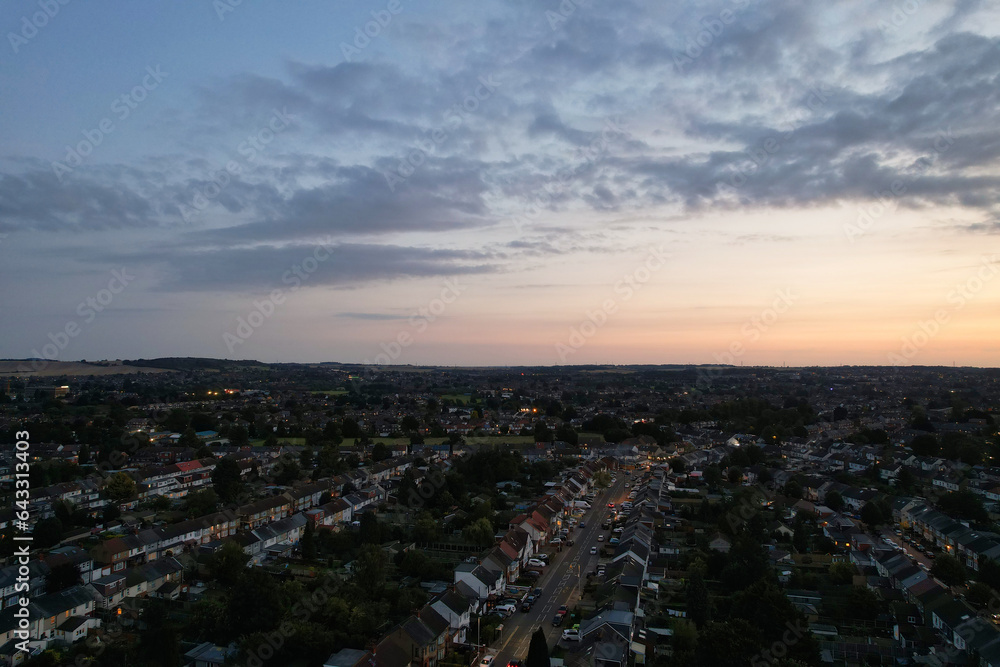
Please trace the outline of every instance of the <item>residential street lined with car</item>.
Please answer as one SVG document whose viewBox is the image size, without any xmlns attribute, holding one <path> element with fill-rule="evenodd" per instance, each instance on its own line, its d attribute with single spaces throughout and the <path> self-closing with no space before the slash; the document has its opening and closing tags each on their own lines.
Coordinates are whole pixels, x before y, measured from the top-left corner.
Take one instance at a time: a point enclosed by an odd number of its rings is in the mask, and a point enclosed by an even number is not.
<svg viewBox="0 0 1000 667">
<path fill-rule="evenodd" d="M 560 641 L 571 642 L 580 639 L 577 628 L 563 628 L 568 611 L 579 601 L 587 574 L 594 571 L 599 557 L 598 541 L 604 541 L 606 530 L 602 526 L 611 511 L 605 504 L 615 505 L 625 498 L 624 476 L 619 474 L 605 491 L 596 493 L 591 509 L 585 511 L 579 523 L 559 550 L 550 556 L 533 593 L 537 599 L 525 610 L 522 604 L 520 612 L 507 617 L 495 663 L 499 666 L 504 666 L 515 660 L 522 660 L 526 656 L 531 635 L 540 627 L 544 628 L 550 649 Z"/>
</svg>

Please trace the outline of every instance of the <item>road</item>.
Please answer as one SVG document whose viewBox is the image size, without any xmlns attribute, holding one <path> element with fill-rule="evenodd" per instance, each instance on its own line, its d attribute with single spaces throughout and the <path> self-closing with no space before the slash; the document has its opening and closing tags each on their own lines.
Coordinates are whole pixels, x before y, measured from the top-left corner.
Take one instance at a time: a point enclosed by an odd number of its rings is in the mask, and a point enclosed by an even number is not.
<svg viewBox="0 0 1000 667">
<path fill-rule="evenodd" d="M 895 544 L 903 547 L 906 554 L 918 563 L 924 564 L 929 570 L 933 565 L 933 561 L 910 545 L 905 542 L 901 537 L 893 533 L 883 529 L 880 535 L 883 538 L 888 538 Z"/>
<path fill-rule="evenodd" d="M 601 529 L 601 524 L 609 514 L 607 503 L 614 502 L 616 507 L 627 498 L 628 492 L 623 486 L 633 478 L 626 477 L 623 471 L 615 471 L 616 482 L 603 492 L 597 494 L 592 508 L 584 513 L 581 519 L 586 525 L 582 530 L 578 528 L 570 533 L 570 538 L 576 542 L 573 547 L 564 546 L 563 551 L 551 553 L 549 565 L 535 586 L 543 589 L 542 596 L 527 614 L 517 611 L 504 622 L 504 629 L 495 663 L 499 666 L 506 666 L 509 661 L 524 658 L 527 654 L 531 636 L 539 626 L 545 629 L 550 650 L 560 641 L 563 628 L 571 627 L 568 622 L 559 627 L 552 627 L 552 620 L 561 605 L 566 605 L 571 610 L 579 599 L 586 580 L 586 574 L 594 570 L 600 558 L 598 554 L 590 555 L 591 547 L 601 546 L 597 539 L 599 534 L 605 534 L 605 543 L 611 536 L 610 530 Z M 544 551 L 553 551 L 547 547 Z"/>
</svg>

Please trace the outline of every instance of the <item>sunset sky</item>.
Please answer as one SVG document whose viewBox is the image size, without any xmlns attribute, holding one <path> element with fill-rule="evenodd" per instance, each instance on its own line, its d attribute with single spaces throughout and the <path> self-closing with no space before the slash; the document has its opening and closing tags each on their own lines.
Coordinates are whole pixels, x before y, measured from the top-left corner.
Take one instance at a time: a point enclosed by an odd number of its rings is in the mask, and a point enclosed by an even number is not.
<svg viewBox="0 0 1000 667">
<path fill-rule="evenodd" d="M 1 358 L 45 356 L 62 360 L 180 356 L 445 365 L 659 363 L 1000 365 L 1000 4 L 975 0 L 944 2 L 651 2 L 340 0 L 270 3 L 201 0 L 181 3 L 12 1 L 0 8 L 0 210 Z"/>
</svg>

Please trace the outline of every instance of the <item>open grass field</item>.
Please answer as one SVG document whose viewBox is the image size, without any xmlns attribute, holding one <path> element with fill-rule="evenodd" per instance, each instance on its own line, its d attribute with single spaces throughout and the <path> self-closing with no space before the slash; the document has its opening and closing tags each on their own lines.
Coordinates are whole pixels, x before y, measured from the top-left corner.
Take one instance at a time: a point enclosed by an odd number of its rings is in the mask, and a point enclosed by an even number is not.
<svg viewBox="0 0 1000 667">
<path fill-rule="evenodd" d="M 439 396 L 439 400 L 450 400 L 456 403 L 464 405 L 468 405 L 472 403 L 470 395 L 466 394 L 444 394 Z"/>
</svg>

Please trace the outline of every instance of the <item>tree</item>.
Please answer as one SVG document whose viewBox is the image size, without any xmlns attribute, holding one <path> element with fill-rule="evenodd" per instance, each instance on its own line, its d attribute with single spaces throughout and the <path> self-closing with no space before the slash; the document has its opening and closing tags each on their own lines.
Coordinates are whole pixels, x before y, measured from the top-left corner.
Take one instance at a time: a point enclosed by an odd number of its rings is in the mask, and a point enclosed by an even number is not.
<svg viewBox="0 0 1000 667">
<path fill-rule="evenodd" d="M 537 420 L 533 427 L 532 433 L 534 436 L 535 442 L 551 442 L 554 436 L 551 430 L 543 420 Z"/>
<path fill-rule="evenodd" d="M 45 578 L 46 586 L 46 594 L 52 594 L 67 589 L 81 582 L 82 581 L 80 573 L 76 566 L 72 563 L 68 562 L 63 562 L 52 568 Z"/>
<path fill-rule="evenodd" d="M 104 523 L 108 523 L 121 517 L 121 510 L 117 504 L 112 503 L 104 506 L 102 514 L 102 520 Z"/>
<path fill-rule="evenodd" d="M 378 544 L 382 542 L 382 529 L 374 512 L 364 512 L 360 518 L 359 537 L 361 544 Z"/>
<path fill-rule="evenodd" d="M 787 497 L 798 499 L 802 497 L 802 488 L 800 483 L 795 480 L 789 480 L 784 486 L 783 492 Z"/>
<path fill-rule="evenodd" d="M 494 541 L 494 536 L 495 532 L 492 524 L 487 518 L 481 518 L 463 528 L 463 537 L 466 542 L 479 546 L 486 546 L 491 545 Z"/>
<path fill-rule="evenodd" d="M 40 520 L 35 525 L 32 535 L 35 547 L 44 549 L 54 546 L 60 542 L 62 537 L 63 527 L 62 523 L 58 518 L 53 517 Z"/>
<path fill-rule="evenodd" d="M 758 630 L 744 619 L 734 619 L 724 622 L 710 622 L 699 633 L 697 652 L 697 663 L 706 667 L 717 667 L 721 665 L 749 665 L 753 656 L 759 652 L 761 645 Z"/>
<path fill-rule="evenodd" d="M 229 430 L 228 438 L 231 444 L 235 446 L 246 446 L 249 442 L 249 435 L 247 429 L 240 425 L 234 425 Z"/>
<path fill-rule="evenodd" d="M 668 664 L 688 665 L 694 663 L 694 655 L 698 641 L 698 631 L 692 622 L 681 618 L 671 618 L 669 627 L 674 631 L 671 643 L 673 650 L 673 660 Z"/>
<path fill-rule="evenodd" d="M 558 426 L 555 433 L 555 439 L 563 441 L 575 446 L 579 443 L 579 436 L 576 430 L 568 423 L 563 423 Z"/>
<path fill-rule="evenodd" d="M 876 501 L 869 501 L 862 507 L 860 515 L 862 520 L 871 527 L 876 527 L 886 522 L 887 518 L 880 504 Z"/>
<path fill-rule="evenodd" d="M 830 493 L 826 494 L 824 504 L 831 509 L 838 512 L 842 510 L 844 506 L 843 496 L 838 491 L 831 491 Z"/>
<path fill-rule="evenodd" d="M 697 627 L 703 627 L 710 618 L 710 612 L 708 590 L 704 581 L 705 563 L 700 559 L 696 559 L 689 569 L 689 575 L 685 592 L 685 600 L 687 605 L 688 615 Z"/>
<path fill-rule="evenodd" d="M 969 587 L 966 596 L 969 602 L 976 605 L 983 606 L 988 605 L 995 595 L 992 588 L 988 585 L 982 582 L 973 582 Z"/>
<path fill-rule="evenodd" d="M 315 529 L 311 521 L 307 521 L 304 530 L 300 544 L 301 553 L 304 560 L 310 561 L 316 559 L 317 555 L 317 549 L 315 535 Z"/>
<path fill-rule="evenodd" d="M 915 481 L 915 477 L 910 468 L 904 466 L 901 470 L 897 478 L 897 485 L 904 491 L 909 490 L 913 485 Z"/>
<path fill-rule="evenodd" d="M 549 650 L 544 629 L 540 626 L 531 636 L 528 652 L 525 662 L 525 667 L 549 667 L 550 663 Z"/>
<path fill-rule="evenodd" d="M 280 485 L 288 485 L 298 481 L 301 476 L 302 472 L 298 462 L 294 457 L 289 454 L 282 457 L 274 468 L 274 478 L 276 483 Z"/>
<path fill-rule="evenodd" d="M 386 444 L 382 442 L 378 442 L 372 447 L 371 457 L 374 462 L 379 462 L 391 458 L 391 452 Z"/>
<path fill-rule="evenodd" d="M 184 509 L 186 514 L 189 518 L 193 518 L 208 515 L 216 509 L 218 502 L 218 496 L 215 490 L 208 488 L 197 492 L 189 493 L 184 500 Z"/>
<path fill-rule="evenodd" d="M 909 445 L 914 454 L 921 456 L 934 456 L 938 454 L 940 447 L 937 437 L 932 434 L 922 434 L 913 438 Z"/>
<path fill-rule="evenodd" d="M 239 463 L 230 456 L 217 461 L 211 476 L 215 492 L 224 503 L 234 502 L 239 496 L 244 488 L 241 478 L 241 471 Z"/>
<path fill-rule="evenodd" d="M 331 444 L 324 445 L 317 456 L 316 467 L 317 469 L 315 475 L 322 476 L 326 474 L 340 474 L 346 467 L 340 456 L 338 448 Z"/>
<path fill-rule="evenodd" d="M 414 528 L 412 534 L 412 539 L 417 542 L 425 543 L 436 542 L 442 537 L 442 532 L 441 523 L 434 519 L 433 515 L 427 511 L 422 511 L 418 516 L 414 524 Z"/>
<path fill-rule="evenodd" d="M 804 618 L 781 589 L 769 580 L 761 578 L 747 589 L 733 596 L 730 612 L 733 617 L 745 620 L 757 629 L 764 645 L 768 646 L 788 640 L 788 629 L 803 625 Z M 804 660 L 809 664 L 817 664 L 819 657 L 818 645 L 807 635 L 794 642 L 788 642 L 788 656 Z"/>
<path fill-rule="evenodd" d="M 419 577 L 419 578 L 426 577 L 428 570 L 431 566 L 431 561 L 423 551 L 415 549 L 410 549 L 401 553 L 397 563 L 400 573 L 406 576 Z"/>
<path fill-rule="evenodd" d="M 182 432 L 187 428 L 190 423 L 190 414 L 186 411 L 182 409 L 173 409 L 163 420 L 162 424 L 163 428 L 173 432 Z"/>
<path fill-rule="evenodd" d="M 228 589 L 237 583 L 247 570 L 246 566 L 249 558 L 239 543 L 233 540 L 226 540 L 219 551 L 213 554 L 208 564 L 209 571 L 213 578 Z"/>
<path fill-rule="evenodd" d="M 856 570 L 854 566 L 845 562 L 831 564 L 829 571 L 831 582 L 838 585 L 851 584 Z"/>
<path fill-rule="evenodd" d="M 299 462 L 302 468 L 308 470 L 312 468 L 314 463 L 314 452 L 312 447 L 306 445 L 300 453 Z"/>
<path fill-rule="evenodd" d="M 361 547 L 358 557 L 354 560 L 353 573 L 353 580 L 363 592 L 377 599 L 384 593 L 385 579 L 385 573 L 387 562 L 387 558 L 381 547 L 376 544 L 366 544 Z"/>
<path fill-rule="evenodd" d="M 165 511 L 171 509 L 172 505 L 173 505 L 171 501 L 167 496 L 157 495 L 150 503 L 150 507 L 155 511 Z"/>
<path fill-rule="evenodd" d="M 178 445 L 180 446 L 189 447 L 196 450 L 202 446 L 202 443 L 193 428 L 188 427 L 183 432 L 178 440 Z"/>
<path fill-rule="evenodd" d="M 874 620 L 878 615 L 880 611 L 880 601 L 876 594 L 868 588 L 859 586 L 853 586 L 849 592 L 847 598 L 847 606 L 851 617 L 866 620 Z"/>
<path fill-rule="evenodd" d="M 363 433 L 357 421 L 349 417 L 343 419 L 342 430 L 342 436 L 346 438 L 352 438 L 356 439 L 361 437 Z"/>
<path fill-rule="evenodd" d="M 107 497 L 112 500 L 119 503 L 132 498 L 136 495 L 136 483 L 129 475 L 123 472 L 117 472 L 108 479 L 104 487 L 104 491 Z"/>
<path fill-rule="evenodd" d="M 952 556 L 947 554 L 943 554 L 935 558 L 931 571 L 931 574 L 938 578 L 943 582 L 949 585 L 959 585 L 965 582 L 966 576 L 965 568 L 962 563 Z"/>
<path fill-rule="evenodd" d="M 969 519 L 984 524 L 989 518 L 980 498 L 965 488 L 959 491 L 947 493 L 939 499 L 938 504 L 942 511 L 959 519 Z"/>
</svg>

